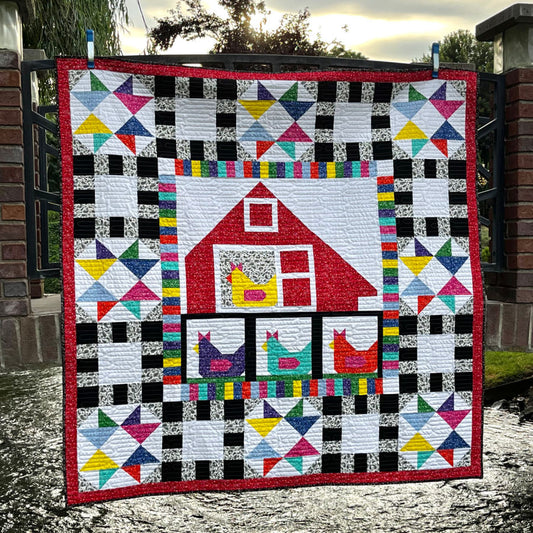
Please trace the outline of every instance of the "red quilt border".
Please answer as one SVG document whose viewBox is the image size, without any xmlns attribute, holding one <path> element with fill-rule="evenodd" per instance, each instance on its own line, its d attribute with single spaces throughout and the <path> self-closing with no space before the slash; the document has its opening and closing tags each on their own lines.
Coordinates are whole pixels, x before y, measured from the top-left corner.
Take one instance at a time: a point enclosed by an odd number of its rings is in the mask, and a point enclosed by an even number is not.
<svg viewBox="0 0 533 533">
<path fill-rule="evenodd" d="M 183 492 L 252 489 L 265 489 L 317 485 L 363 484 L 443 480 L 448 479 L 482 477 L 482 449 L 483 339 L 483 292 L 479 245 L 478 210 L 476 192 L 476 150 L 475 131 L 477 72 L 443 69 L 439 71 L 439 80 L 464 80 L 467 85 L 466 110 L 467 198 L 471 262 L 474 296 L 473 325 L 473 389 L 471 466 L 444 470 L 407 471 L 346 474 L 317 474 L 286 478 L 165 482 L 114 489 L 80 492 L 78 484 L 77 459 L 76 319 L 75 314 L 74 261 L 74 216 L 72 134 L 70 128 L 69 70 L 87 70 L 87 59 L 57 59 L 57 67 L 62 166 L 62 258 L 64 333 L 64 411 L 66 488 L 68 505 L 146 495 L 167 494 Z M 312 81 L 334 80 L 339 81 L 399 82 L 431 80 L 432 70 L 398 72 L 382 71 L 321 71 L 274 74 L 238 72 L 131 62 L 123 60 L 96 59 L 94 68 L 135 74 L 236 79 L 282 79 Z"/>
</svg>

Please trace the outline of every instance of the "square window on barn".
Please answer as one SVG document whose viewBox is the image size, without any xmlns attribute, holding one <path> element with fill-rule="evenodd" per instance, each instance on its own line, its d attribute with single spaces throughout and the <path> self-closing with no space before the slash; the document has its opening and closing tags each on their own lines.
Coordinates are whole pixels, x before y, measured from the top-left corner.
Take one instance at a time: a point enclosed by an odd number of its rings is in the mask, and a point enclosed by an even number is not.
<svg viewBox="0 0 533 533">
<path fill-rule="evenodd" d="M 244 228 L 246 232 L 278 232 L 278 221 L 277 200 L 273 198 L 244 198 Z"/>
<path fill-rule="evenodd" d="M 307 250 L 297 250 L 295 251 L 284 251 L 280 253 L 280 257 L 281 269 L 282 273 L 309 272 L 309 254 Z"/>
<path fill-rule="evenodd" d="M 282 280 L 283 294 L 283 307 L 307 307 L 312 304 L 311 293 L 311 284 L 309 278 L 287 278 Z"/>
<path fill-rule="evenodd" d="M 250 225 L 255 227 L 260 226 L 265 226 L 272 227 L 272 205 L 268 204 L 250 204 Z"/>
</svg>

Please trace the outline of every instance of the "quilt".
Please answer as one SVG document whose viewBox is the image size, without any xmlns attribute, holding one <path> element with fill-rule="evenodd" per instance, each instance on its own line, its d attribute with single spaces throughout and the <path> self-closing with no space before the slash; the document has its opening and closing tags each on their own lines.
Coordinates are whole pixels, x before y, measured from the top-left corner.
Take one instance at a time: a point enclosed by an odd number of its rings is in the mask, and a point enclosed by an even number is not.
<svg viewBox="0 0 533 533">
<path fill-rule="evenodd" d="M 481 476 L 482 312 L 483 308 L 476 198 L 475 112 L 476 74 L 443 69 L 435 79 L 429 70 L 397 72 L 319 72 L 274 74 L 240 73 L 100 59 L 91 70 L 84 59 L 58 60 L 58 75 L 63 176 L 63 251 L 66 471 L 68 504 L 148 494 L 189 491 L 252 489 L 309 485 L 418 481 Z"/>
</svg>

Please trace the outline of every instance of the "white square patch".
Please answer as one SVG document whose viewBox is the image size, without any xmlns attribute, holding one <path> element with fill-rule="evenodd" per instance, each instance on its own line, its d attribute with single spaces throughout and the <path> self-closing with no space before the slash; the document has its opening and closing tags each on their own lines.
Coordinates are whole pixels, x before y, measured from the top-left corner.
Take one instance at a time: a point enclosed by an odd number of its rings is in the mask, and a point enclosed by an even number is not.
<svg viewBox="0 0 533 533">
<path fill-rule="evenodd" d="M 176 99 L 176 135 L 177 139 L 191 140 L 192 141 L 197 140 L 212 141 L 216 140 L 216 100 L 198 99 Z"/>
<path fill-rule="evenodd" d="M 350 454 L 359 453 L 374 453 L 379 452 L 379 414 L 362 414 L 360 415 L 346 415 L 342 417 L 342 446 L 341 444 L 342 453 Z"/>
<path fill-rule="evenodd" d="M 110 385 L 141 382 L 142 371 L 141 370 L 141 343 L 116 343 L 114 344 L 100 344 L 98 348 L 99 359 L 98 363 L 99 373 L 99 385 Z"/>
<path fill-rule="evenodd" d="M 96 175 L 95 178 L 95 215 L 98 217 L 138 217 L 137 187 L 137 177 L 131 176 Z"/>
<path fill-rule="evenodd" d="M 418 336 L 418 347 L 417 351 L 418 365 L 418 372 L 423 373 L 437 373 L 454 372 L 455 335 L 450 334 L 443 334 L 439 335 L 422 335 Z"/>
<path fill-rule="evenodd" d="M 215 460 L 223 460 L 224 456 L 223 446 L 224 432 L 224 421 L 185 421 L 183 424 L 183 443 L 182 456 L 184 461 Z"/>
<path fill-rule="evenodd" d="M 336 103 L 335 108 L 333 139 L 336 142 L 363 142 L 372 140 L 371 129 L 371 120 L 372 104 L 362 103 Z"/>
<path fill-rule="evenodd" d="M 443 179 L 415 179 L 413 182 L 413 215 L 416 217 L 450 217 L 449 207 L 448 186 L 448 181 Z"/>
</svg>

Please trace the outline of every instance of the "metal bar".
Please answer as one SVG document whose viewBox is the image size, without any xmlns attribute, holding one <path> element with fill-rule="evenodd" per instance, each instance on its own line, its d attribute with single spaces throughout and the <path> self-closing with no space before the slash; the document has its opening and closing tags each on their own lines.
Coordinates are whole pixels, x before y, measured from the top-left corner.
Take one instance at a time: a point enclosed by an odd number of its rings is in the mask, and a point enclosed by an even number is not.
<svg viewBox="0 0 533 533">
<path fill-rule="evenodd" d="M 52 263 L 50 269 L 40 269 L 39 272 L 39 276 L 37 277 L 44 278 L 57 278 L 59 275 L 59 263 Z M 53 267 L 52 265 L 57 265 L 57 267 Z"/>
<path fill-rule="evenodd" d="M 477 137 L 478 139 L 483 137 L 494 131 L 497 127 L 497 121 L 496 119 L 492 119 L 479 128 L 478 127 L 477 133 Z"/>
<path fill-rule="evenodd" d="M 158 64 L 172 65 L 199 64 L 206 66 L 223 64 L 227 70 L 236 64 L 268 64 L 281 66 L 286 65 L 296 65 L 333 68 L 332 67 L 367 70 L 371 69 L 378 70 L 431 70 L 431 64 L 421 63 L 407 63 L 390 62 L 316 56 L 294 56 L 251 54 L 207 54 L 203 55 L 161 55 L 157 57 Z M 142 56 L 120 56 L 101 58 L 96 59 L 119 59 L 125 61 L 153 63 L 153 56 L 140 55 Z M 457 65 L 449 65 L 448 68 L 458 68 Z M 447 64 L 441 64 L 441 68 L 447 68 Z"/>
<path fill-rule="evenodd" d="M 61 198 L 60 194 L 44 190 L 37 189 L 33 192 L 36 199 L 43 200 L 57 205 L 61 205 Z"/>
<path fill-rule="evenodd" d="M 479 164 L 477 166 L 477 170 L 479 174 L 481 174 L 486 180 L 490 179 L 491 174 L 489 170 L 484 167 L 483 165 Z"/>
<path fill-rule="evenodd" d="M 38 129 L 39 159 L 39 188 L 45 191 L 48 189 L 47 182 L 47 156 L 46 151 L 41 148 L 46 144 L 46 132 L 44 128 L 40 127 Z"/>
<path fill-rule="evenodd" d="M 50 268 L 49 259 L 49 238 L 48 215 L 48 207 L 47 202 L 41 202 L 40 216 L 41 222 L 40 249 L 41 253 L 40 255 L 41 261 L 40 270 Z"/>
<path fill-rule="evenodd" d="M 57 158 L 59 158 L 60 154 L 59 150 L 58 150 L 54 147 L 48 144 L 43 144 L 45 145 L 40 148 L 44 151 L 46 151 L 46 153 L 52 155 Z"/>
<path fill-rule="evenodd" d="M 505 78 L 502 76 L 491 75 L 495 81 L 496 87 L 496 114 L 497 118 L 495 154 L 494 155 L 494 166 L 493 170 L 494 174 L 493 183 L 494 187 L 498 189 L 499 193 L 496 198 L 495 203 L 495 207 L 493 231 L 493 254 L 497 270 L 503 269 L 505 260 L 504 253 L 504 146 L 505 120 Z"/>
<path fill-rule="evenodd" d="M 31 72 L 34 70 L 33 63 L 22 62 L 21 69 L 21 78 L 23 105 L 23 128 L 24 160 L 25 194 L 26 216 L 27 267 L 28 276 L 30 279 L 38 277 L 37 270 L 37 244 L 35 206 L 34 189 L 35 191 L 33 132 L 33 120 L 31 85 Z"/>
<path fill-rule="evenodd" d="M 38 106 L 37 111 L 37 112 L 43 116 L 47 114 L 53 113 L 57 113 L 58 111 L 58 106 L 56 105 L 47 105 L 45 106 Z"/>
<path fill-rule="evenodd" d="M 56 68 L 56 64 L 55 60 L 45 59 L 47 60 L 41 60 L 23 61 L 22 66 L 24 69 L 24 65 L 32 71 L 41 70 L 53 70 Z"/>
<path fill-rule="evenodd" d="M 483 271 L 488 272 L 498 272 L 501 270 L 495 263 L 491 263 L 481 262 L 481 264 Z"/>
<path fill-rule="evenodd" d="M 498 194 L 499 194 L 499 190 L 495 188 L 493 188 L 488 190 L 479 192 L 477 196 L 478 196 L 478 202 L 484 201 L 492 199 L 497 198 Z"/>
<path fill-rule="evenodd" d="M 43 116 L 36 112 L 32 111 L 32 118 L 34 123 L 46 129 L 56 135 L 58 135 L 59 131 L 57 124 L 54 123 L 47 119 Z"/>
</svg>

